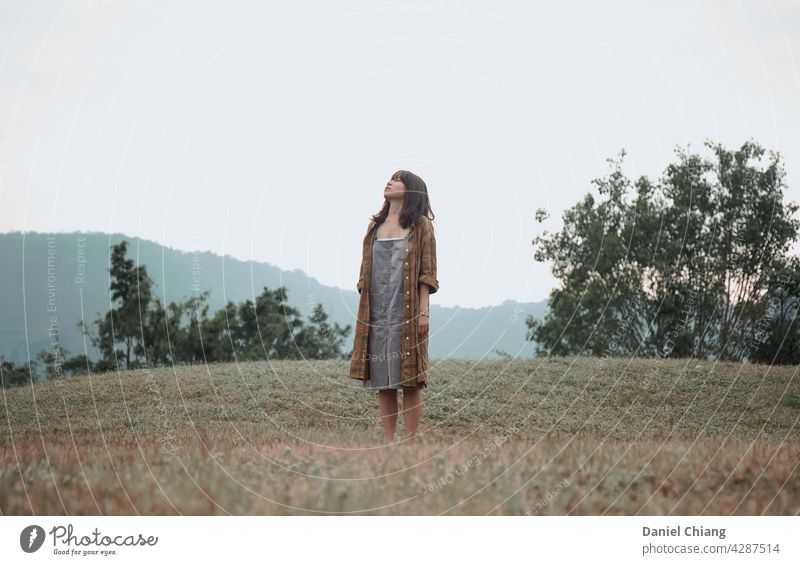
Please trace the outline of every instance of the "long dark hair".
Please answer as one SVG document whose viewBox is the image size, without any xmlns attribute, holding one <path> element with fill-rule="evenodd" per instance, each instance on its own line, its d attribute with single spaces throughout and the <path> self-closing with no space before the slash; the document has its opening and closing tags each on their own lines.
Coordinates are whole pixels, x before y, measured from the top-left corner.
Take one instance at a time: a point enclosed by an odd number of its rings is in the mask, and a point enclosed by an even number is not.
<svg viewBox="0 0 800 565">
<path fill-rule="evenodd" d="M 408 228 L 419 216 L 425 216 L 432 220 L 436 217 L 431 208 L 426 185 L 422 178 L 409 171 L 399 170 L 392 175 L 391 179 L 402 181 L 405 187 L 404 201 L 399 216 L 399 222 L 402 228 Z M 376 221 L 376 226 L 382 224 L 388 215 L 390 205 L 389 201 L 385 199 L 381 210 L 370 218 Z"/>
</svg>

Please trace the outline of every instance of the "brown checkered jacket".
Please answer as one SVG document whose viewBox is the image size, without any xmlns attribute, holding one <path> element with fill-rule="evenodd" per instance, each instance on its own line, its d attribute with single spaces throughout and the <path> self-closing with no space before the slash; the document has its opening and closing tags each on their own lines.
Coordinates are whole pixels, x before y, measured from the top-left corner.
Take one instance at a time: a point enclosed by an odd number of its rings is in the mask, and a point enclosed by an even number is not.
<svg viewBox="0 0 800 565">
<path fill-rule="evenodd" d="M 433 225 L 430 219 L 421 215 L 410 226 L 406 238 L 403 284 L 404 298 L 402 340 L 404 348 L 401 354 L 401 374 L 402 384 L 407 385 L 427 386 L 428 352 L 428 336 L 418 337 L 417 326 L 419 311 L 419 284 L 424 283 L 430 287 L 429 294 L 435 293 L 439 287 L 437 277 L 436 246 Z M 372 243 L 377 225 L 375 221 L 371 220 L 364 238 L 362 248 L 362 259 L 357 289 L 360 294 L 360 298 L 355 329 L 354 345 L 350 373 L 351 378 L 362 380 L 369 377 L 368 331 L 370 314 L 369 293 L 371 274 Z"/>
</svg>

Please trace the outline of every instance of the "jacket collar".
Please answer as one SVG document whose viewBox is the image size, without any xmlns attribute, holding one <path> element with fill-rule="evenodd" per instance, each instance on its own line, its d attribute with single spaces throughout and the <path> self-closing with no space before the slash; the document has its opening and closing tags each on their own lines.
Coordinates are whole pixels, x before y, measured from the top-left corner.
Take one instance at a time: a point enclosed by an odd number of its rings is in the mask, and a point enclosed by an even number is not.
<svg viewBox="0 0 800 565">
<path fill-rule="evenodd" d="M 415 230 L 416 224 L 419 219 L 418 217 L 409 227 L 408 229 L 409 229 L 408 235 L 409 237 L 414 230 Z M 372 233 L 377 229 L 377 225 L 379 225 L 373 219 L 372 222 L 372 226 L 369 231 L 368 235 Z"/>
</svg>

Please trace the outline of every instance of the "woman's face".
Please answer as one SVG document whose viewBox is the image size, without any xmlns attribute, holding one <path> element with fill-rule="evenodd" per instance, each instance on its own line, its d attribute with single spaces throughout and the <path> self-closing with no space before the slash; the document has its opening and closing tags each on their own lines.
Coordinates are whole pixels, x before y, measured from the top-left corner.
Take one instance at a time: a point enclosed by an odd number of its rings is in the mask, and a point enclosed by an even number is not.
<svg viewBox="0 0 800 565">
<path fill-rule="evenodd" d="M 384 190 L 384 197 L 391 200 L 394 199 L 402 200 L 404 198 L 405 186 L 403 182 L 398 178 L 393 178 L 388 181 Z"/>
</svg>

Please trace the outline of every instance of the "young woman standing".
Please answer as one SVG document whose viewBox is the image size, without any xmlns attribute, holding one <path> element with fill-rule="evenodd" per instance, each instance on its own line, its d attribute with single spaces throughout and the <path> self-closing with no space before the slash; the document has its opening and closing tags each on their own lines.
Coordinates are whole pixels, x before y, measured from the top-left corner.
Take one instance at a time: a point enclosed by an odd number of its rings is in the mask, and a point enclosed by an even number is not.
<svg viewBox="0 0 800 565">
<path fill-rule="evenodd" d="M 393 440 L 396 431 L 398 408 L 397 390 L 402 389 L 406 440 L 416 435 L 421 409 L 421 390 L 427 386 L 429 318 L 429 296 L 439 289 L 436 270 L 436 244 L 432 222 L 434 218 L 425 182 L 412 172 L 400 170 L 392 175 L 384 190 L 383 208 L 371 218 L 363 242 L 360 274 L 357 286 L 360 296 L 350 374 L 351 378 L 362 380 L 364 388 L 378 390 L 380 413 L 385 436 Z"/>
</svg>

